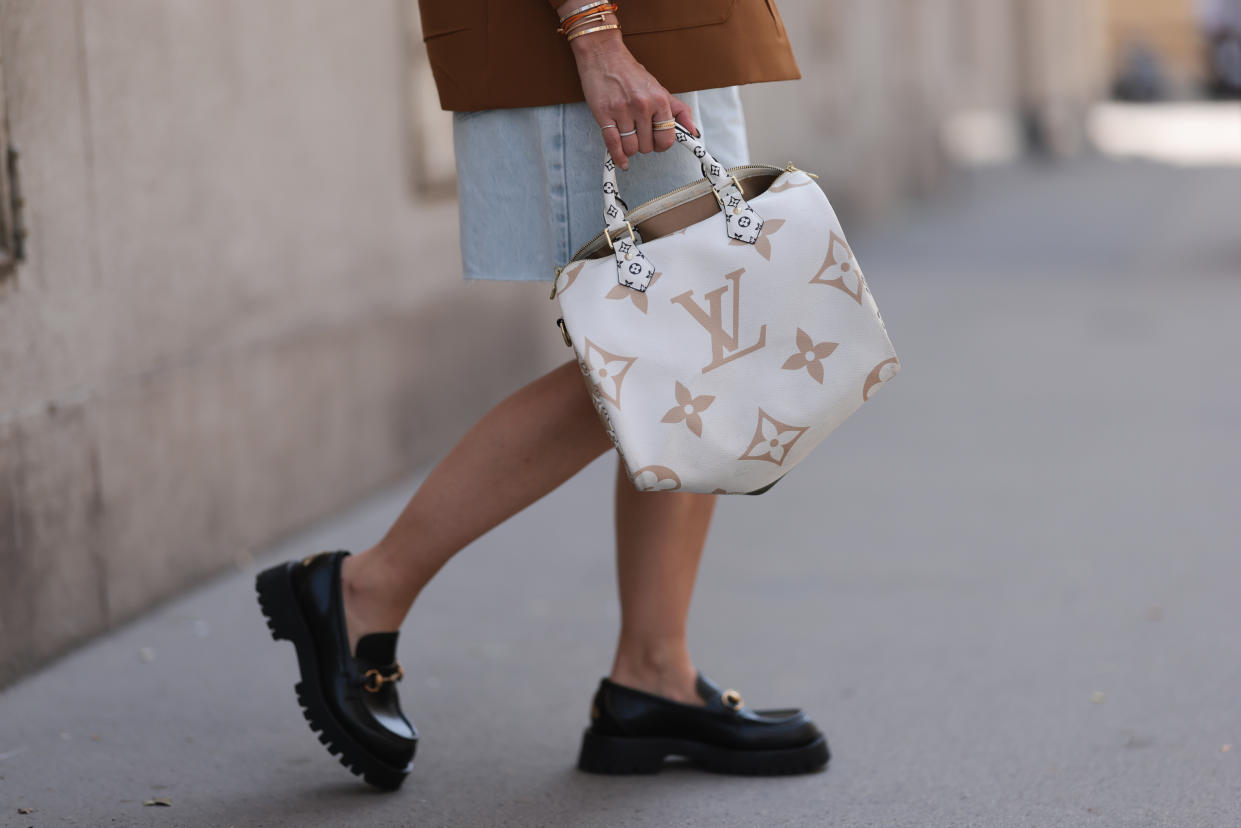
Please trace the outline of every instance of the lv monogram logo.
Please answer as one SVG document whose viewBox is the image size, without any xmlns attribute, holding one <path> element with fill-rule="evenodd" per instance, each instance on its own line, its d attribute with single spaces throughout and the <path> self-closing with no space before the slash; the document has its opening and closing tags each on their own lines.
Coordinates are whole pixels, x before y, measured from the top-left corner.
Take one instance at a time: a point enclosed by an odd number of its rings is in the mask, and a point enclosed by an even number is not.
<svg viewBox="0 0 1241 828">
<path fill-rule="evenodd" d="M 732 285 L 732 333 L 726 331 L 724 325 L 723 297 L 730 287 L 729 283 L 705 294 L 707 305 L 705 309 L 692 299 L 692 290 L 673 297 L 669 300 L 680 305 L 710 334 L 713 359 L 701 369 L 704 374 L 734 360 L 763 348 L 765 344 L 766 324 L 761 325 L 757 341 L 742 349 L 739 342 L 740 279 L 745 269 L 741 268 L 724 276 Z"/>
</svg>

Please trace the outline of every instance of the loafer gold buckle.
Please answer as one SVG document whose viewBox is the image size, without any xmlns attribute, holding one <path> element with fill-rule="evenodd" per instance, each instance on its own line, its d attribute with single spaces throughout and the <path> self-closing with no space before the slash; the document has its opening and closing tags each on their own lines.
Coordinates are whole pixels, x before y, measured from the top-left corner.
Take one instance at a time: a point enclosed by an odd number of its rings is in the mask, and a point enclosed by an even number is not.
<svg viewBox="0 0 1241 828">
<path fill-rule="evenodd" d="M 382 673 L 377 669 L 373 668 L 366 670 L 363 675 L 363 686 L 368 692 L 375 693 L 379 692 L 385 683 L 395 682 L 403 679 L 403 669 L 398 661 L 396 671 L 386 675 Z"/>
<path fill-rule="evenodd" d="M 731 710 L 736 711 L 740 709 L 744 703 L 741 695 L 736 689 L 725 689 L 721 695 L 721 700 L 724 706 Z"/>
</svg>

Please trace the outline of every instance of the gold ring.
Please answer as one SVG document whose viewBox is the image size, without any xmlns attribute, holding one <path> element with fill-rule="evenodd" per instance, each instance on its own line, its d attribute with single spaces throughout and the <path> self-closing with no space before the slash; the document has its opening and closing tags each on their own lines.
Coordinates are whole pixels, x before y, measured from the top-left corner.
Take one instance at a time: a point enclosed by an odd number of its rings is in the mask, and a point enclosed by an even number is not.
<svg viewBox="0 0 1241 828">
<path fill-rule="evenodd" d="M 675 128 L 676 121 L 674 118 L 662 121 L 657 121 L 653 123 L 653 128 L 656 130 L 666 130 Z"/>
</svg>

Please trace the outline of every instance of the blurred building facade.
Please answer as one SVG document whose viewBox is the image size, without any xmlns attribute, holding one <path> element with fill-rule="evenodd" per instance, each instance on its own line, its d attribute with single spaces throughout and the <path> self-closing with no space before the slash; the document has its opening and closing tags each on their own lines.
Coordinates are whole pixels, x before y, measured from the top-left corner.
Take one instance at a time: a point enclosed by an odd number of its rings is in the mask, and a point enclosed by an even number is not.
<svg viewBox="0 0 1241 828">
<path fill-rule="evenodd" d="M 1114 78 L 1131 70 L 1132 62 L 1144 53 L 1154 60 L 1170 87 L 1165 94 L 1184 95 L 1204 81 L 1205 62 L 1201 15 L 1207 10 L 1205 0 L 1108 0 L 1107 45 L 1108 70 Z"/>
<path fill-rule="evenodd" d="M 1082 151 L 1087 108 L 1106 90 L 1106 71 L 1103 49 L 1107 9 L 1101 0 L 787 0 L 779 6 L 806 81 L 753 87 L 745 91 L 754 158 L 797 159 L 798 165 L 821 173 L 829 195 L 853 215 L 872 216 L 910 195 L 935 188 L 954 160 L 1009 160 L 1033 144 L 1057 155 Z"/>
<path fill-rule="evenodd" d="M 249 555 L 277 537 L 444 453 L 474 416 L 545 367 L 566 358 L 542 286 L 462 283 L 458 267 L 450 118 L 438 110 L 411 0 L 377 3 L 295 0 L 250 3 L 54 0 L 0 0 L 0 70 L 8 164 L 0 165 L 0 543 L 0 684 Z M 805 80 L 746 88 L 753 158 L 817 171 L 833 199 L 856 217 L 872 215 L 937 185 L 955 154 L 1012 155 L 1033 135 L 1055 153 L 1080 149 L 1082 114 L 1105 87 L 1103 0 L 783 0 L 780 7 Z"/>
</svg>

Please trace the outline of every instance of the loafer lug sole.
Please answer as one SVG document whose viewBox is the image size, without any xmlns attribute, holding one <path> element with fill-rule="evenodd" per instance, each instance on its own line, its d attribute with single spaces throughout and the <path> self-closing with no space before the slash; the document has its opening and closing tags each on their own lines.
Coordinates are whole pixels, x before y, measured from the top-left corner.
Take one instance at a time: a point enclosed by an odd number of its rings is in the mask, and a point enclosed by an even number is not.
<svg viewBox="0 0 1241 828">
<path fill-rule="evenodd" d="M 577 768 L 588 772 L 613 775 L 628 774 L 653 774 L 659 772 L 667 756 L 682 756 L 705 770 L 718 773 L 753 775 L 789 775 L 813 772 L 825 766 L 831 757 L 823 735 L 805 745 L 789 748 L 762 750 L 731 749 L 688 740 L 614 737 L 596 733 L 588 728 L 584 734 Z"/>
<path fill-rule="evenodd" d="M 258 601 L 273 640 L 291 640 L 295 647 L 302 679 L 294 687 L 304 717 L 322 744 L 349 770 L 377 788 L 390 791 L 399 788 L 412 769 L 412 759 L 403 767 L 397 767 L 377 758 L 348 733 L 333 713 L 323 697 L 318 659 L 311 633 L 299 609 L 292 581 L 292 569 L 297 562 L 288 562 L 262 571 L 256 578 Z"/>
</svg>

